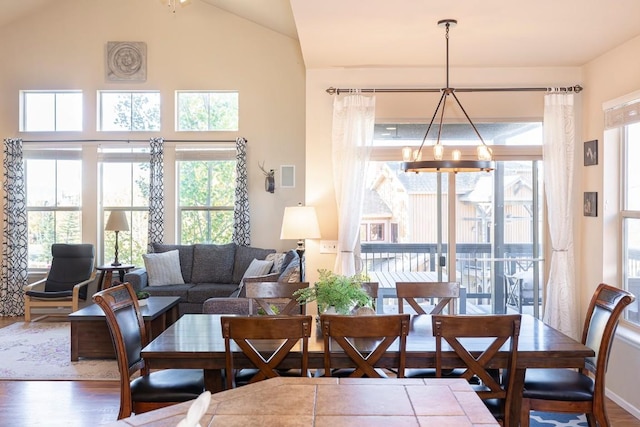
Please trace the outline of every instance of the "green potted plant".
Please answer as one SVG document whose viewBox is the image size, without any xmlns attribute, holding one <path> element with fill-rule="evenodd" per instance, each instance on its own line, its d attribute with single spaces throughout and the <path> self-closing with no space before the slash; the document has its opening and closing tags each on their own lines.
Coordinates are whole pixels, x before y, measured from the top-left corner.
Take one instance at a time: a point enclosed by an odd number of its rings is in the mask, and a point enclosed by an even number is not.
<svg viewBox="0 0 640 427">
<path fill-rule="evenodd" d="M 361 284 L 369 279 L 365 276 L 360 274 L 352 276 L 339 275 L 325 269 L 319 269 L 319 280 L 315 282 L 315 286 L 298 290 L 293 294 L 300 304 L 305 304 L 313 301 L 317 302 L 319 313 L 331 312 L 335 310 L 336 314 L 350 314 L 353 309 L 359 307 L 372 307 L 373 303 L 372 299 Z"/>
<path fill-rule="evenodd" d="M 140 291 L 136 293 L 136 294 L 138 301 L 139 306 L 143 306 L 147 304 L 147 299 L 151 296 L 150 293 L 142 291 Z"/>
</svg>

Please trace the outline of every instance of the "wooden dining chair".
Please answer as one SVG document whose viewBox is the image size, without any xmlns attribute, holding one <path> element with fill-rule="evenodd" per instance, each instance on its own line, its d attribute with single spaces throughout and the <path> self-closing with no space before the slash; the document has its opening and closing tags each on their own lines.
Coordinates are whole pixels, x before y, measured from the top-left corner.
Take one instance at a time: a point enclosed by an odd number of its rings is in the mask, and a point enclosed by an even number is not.
<svg viewBox="0 0 640 427">
<path fill-rule="evenodd" d="M 404 300 L 410 305 L 417 314 L 439 314 L 448 306 L 455 310 L 454 300 L 459 298 L 460 286 L 458 282 L 396 282 L 396 289 L 398 300 L 398 313 L 404 313 Z M 427 299 L 438 299 L 437 304 L 427 313 L 423 307 L 416 301 L 420 298 Z"/>
<path fill-rule="evenodd" d="M 518 354 L 517 350 L 521 319 L 521 315 L 509 315 L 462 316 L 458 315 L 436 315 L 432 316 L 433 333 L 436 339 L 436 377 L 442 377 L 443 369 L 465 368 L 460 377 L 469 381 L 476 378 L 480 380 L 480 384 L 473 384 L 472 386 L 491 412 L 493 416 L 506 426 L 514 425 L 516 420 L 511 420 L 508 409 L 516 397 L 515 378 L 512 374 L 516 368 Z M 509 356 L 507 366 L 501 373 L 502 378 L 496 375 L 496 371 L 489 368 L 492 361 L 508 342 Z M 456 358 L 446 357 L 443 351 L 443 340 L 456 353 Z M 473 339 L 474 347 L 479 341 L 475 338 L 483 338 L 481 348 L 469 348 L 464 345 L 472 343 L 466 338 Z"/>
<path fill-rule="evenodd" d="M 244 355 L 257 370 L 247 383 L 252 383 L 266 379 L 281 376 L 278 368 L 297 344 L 301 342 L 299 354 L 300 362 L 299 376 L 309 376 L 308 365 L 308 340 L 311 334 L 311 329 L 313 321 L 311 316 L 296 315 L 286 316 L 273 315 L 273 316 L 221 316 L 222 335 L 225 340 L 225 355 L 226 359 L 225 368 L 227 388 L 230 389 L 236 386 L 235 375 L 236 367 L 234 355 L 234 350 L 231 346 L 232 340 L 238 346 Z"/>
<path fill-rule="evenodd" d="M 134 290 L 130 283 L 126 282 L 106 289 L 93 295 L 93 301 L 103 309 L 115 349 L 120 378 L 120 406 L 118 419 L 126 418 L 133 413 L 138 414 L 152 410 L 195 399 L 204 391 L 204 378 L 202 369 L 176 369 L 156 370 L 152 372 L 141 356 L 141 351 L 148 343 L 147 333 Z"/>
<path fill-rule="evenodd" d="M 254 313 L 254 303 L 267 315 L 283 315 L 306 314 L 306 304 L 300 304 L 293 294 L 300 289 L 308 288 L 310 283 L 306 282 L 281 283 L 279 282 L 247 282 L 245 285 L 246 296 L 249 300 L 249 313 Z"/>
<path fill-rule="evenodd" d="M 361 285 L 362 287 L 371 299 L 372 300 L 373 310 L 377 312 L 378 303 L 382 303 L 382 301 L 378 301 L 378 290 L 379 286 L 378 282 L 362 282 Z"/>
<path fill-rule="evenodd" d="M 333 342 L 339 345 L 355 365 L 355 369 L 349 372 L 349 377 L 359 377 L 380 378 L 387 376 L 380 368 L 397 368 L 397 377 L 403 378 L 406 362 L 406 338 L 409 332 L 410 315 L 406 314 L 397 314 L 364 316 L 324 315 L 320 316 L 324 343 L 324 358 L 325 376 L 333 376 L 332 363 Z M 379 363 L 386 350 L 397 340 L 399 340 L 397 356 L 392 364 L 383 365 Z"/>
<path fill-rule="evenodd" d="M 446 307 L 455 307 L 454 300 L 459 298 L 460 286 L 458 282 L 396 282 L 396 291 L 398 299 L 398 311 L 403 314 L 405 300 L 417 314 L 441 314 Z M 409 378 L 434 378 L 436 373 L 434 368 L 412 368 L 406 370 L 405 376 Z M 421 306 L 417 300 L 421 298 L 433 300 L 437 298 L 438 302 L 431 309 L 429 313 Z M 459 377 L 462 371 L 458 369 L 443 370 L 442 375 L 450 378 L 455 377 Z"/>
<path fill-rule="evenodd" d="M 602 427 L 609 426 L 605 402 L 605 376 L 608 363 L 610 350 L 620 316 L 625 308 L 635 300 L 634 295 L 621 289 L 601 283 L 592 296 L 584 323 L 581 342 L 595 351 L 595 356 L 586 359 L 583 367 L 577 371 L 572 369 L 527 369 L 525 377 L 520 423 L 524 427 L 529 427 L 531 410 L 566 413 L 585 413 L 590 427 L 598 426 Z"/>
</svg>

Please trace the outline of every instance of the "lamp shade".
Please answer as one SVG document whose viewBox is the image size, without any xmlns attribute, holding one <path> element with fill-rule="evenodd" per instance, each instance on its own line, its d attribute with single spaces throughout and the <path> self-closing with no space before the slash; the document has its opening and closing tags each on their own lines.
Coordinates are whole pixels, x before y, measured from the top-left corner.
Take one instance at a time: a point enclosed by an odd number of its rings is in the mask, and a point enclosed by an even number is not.
<svg viewBox="0 0 640 427">
<path fill-rule="evenodd" d="M 129 231 L 129 227 L 125 212 L 123 211 L 111 211 L 104 230 L 111 231 Z"/>
<path fill-rule="evenodd" d="M 293 207 L 285 207 L 280 239 L 317 239 L 321 237 L 316 211 L 314 207 L 306 206 L 297 206 Z"/>
</svg>

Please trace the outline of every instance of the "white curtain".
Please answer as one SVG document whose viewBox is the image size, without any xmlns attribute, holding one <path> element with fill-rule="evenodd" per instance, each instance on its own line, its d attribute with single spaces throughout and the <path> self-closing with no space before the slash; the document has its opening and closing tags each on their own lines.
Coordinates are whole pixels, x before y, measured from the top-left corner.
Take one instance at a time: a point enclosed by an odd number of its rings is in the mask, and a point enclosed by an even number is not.
<svg viewBox="0 0 640 427">
<path fill-rule="evenodd" d="M 359 235 L 366 171 L 367 165 L 370 157 L 375 119 L 375 97 L 366 97 L 356 91 L 342 98 L 336 97 L 334 101 L 333 116 L 332 147 L 333 174 L 338 213 L 338 251 L 335 268 L 335 273 L 351 276 L 360 270 L 360 266 L 356 266 L 354 254 Z"/>
<path fill-rule="evenodd" d="M 575 144 L 574 99 L 572 94 L 551 93 L 545 96 L 544 123 L 544 142 L 543 149 L 545 190 L 548 208 L 548 219 L 552 249 L 549 278 L 546 286 L 543 322 L 574 338 L 580 339 L 579 324 L 579 306 L 577 297 L 574 272 L 573 205 L 574 158 Z"/>
</svg>

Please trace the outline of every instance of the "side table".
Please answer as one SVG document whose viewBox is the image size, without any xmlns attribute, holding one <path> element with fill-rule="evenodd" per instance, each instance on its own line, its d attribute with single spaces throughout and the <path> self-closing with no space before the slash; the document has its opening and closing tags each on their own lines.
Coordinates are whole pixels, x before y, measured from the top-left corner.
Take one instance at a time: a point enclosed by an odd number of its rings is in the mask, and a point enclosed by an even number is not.
<svg viewBox="0 0 640 427">
<path fill-rule="evenodd" d="M 119 273 L 119 279 L 122 283 L 125 273 L 135 268 L 135 266 L 130 264 L 123 264 L 115 266 L 108 264 L 101 266 L 95 268 L 100 272 L 100 275 L 98 285 L 98 290 L 103 290 L 112 286 L 113 278 L 113 272 L 116 271 Z"/>
</svg>

